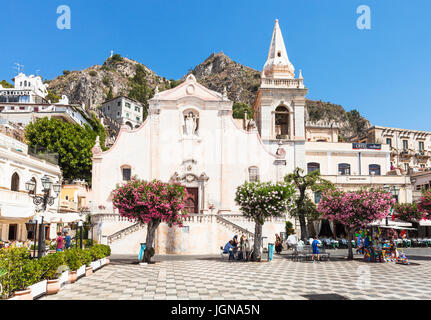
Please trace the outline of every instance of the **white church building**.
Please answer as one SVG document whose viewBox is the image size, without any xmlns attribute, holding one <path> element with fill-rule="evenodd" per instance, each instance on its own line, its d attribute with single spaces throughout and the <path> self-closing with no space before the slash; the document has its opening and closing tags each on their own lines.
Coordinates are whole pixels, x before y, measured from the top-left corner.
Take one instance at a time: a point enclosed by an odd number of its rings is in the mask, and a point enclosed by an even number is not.
<svg viewBox="0 0 431 320">
<path fill-rule="evenodd" d="M 236 188 L 246 181 L 279 181 L 296 167 L 300 167 L 307 171 L 319 169 L 324 177 L 343 188 L 353 189 L 365 186 L 396 185 L 400 188 L 399 201 L 411 202 L 411 186 L 408 177 L 393 175 L 389 172 L 390 149 L 385 145 L 370 146 L 338 143 L 338 138 L 333 126 L 308 123 L 305 108 L 307 90 L 301 72 L 295 79 L 295 69 L 289 60 L 279 25 L 276 20 L 267 60 L 262 71 L 261 83 L 254 106 L 255 118 L 243 129 L 232 117 L 232 102 L 227 98 L 226 91 L 219 93 L 208 89 L 197 82 L 191 73 L 183 83 L 172 89 L 157 93 L 149 102 L 149 116 L 140 127 L 132 130 L 126 126 L 122 127 L 114 145 L 103 153 L 97 141 L 93 150 L 92 191 L 91 211 L 93 221 L 96 225 L 93 239 L 110 244 L 114 253 L 138 253 L 140 242 L 145 242 L 146 228 L 119 216 L 112 207 L 112 190 L 119 184 L 127 182 L 133 176 L 148 180 L 176 181 L 187 187 L 190 196 L 185 208 L 192 214 L 186 220 L 183 228 L 170 228 L 162 223 L 156 233 L 156 253 L 197 254 L 219 253 L 219 248 L 236 234 L 253 237 L 254 223 L 242 216 L 234 200 Z M 267 242 L 274 242 L 276 233 L 283 232 L 285 228 L 286 217 L 270 219 L 263 225 L 263 234 Z"/>
</svg>

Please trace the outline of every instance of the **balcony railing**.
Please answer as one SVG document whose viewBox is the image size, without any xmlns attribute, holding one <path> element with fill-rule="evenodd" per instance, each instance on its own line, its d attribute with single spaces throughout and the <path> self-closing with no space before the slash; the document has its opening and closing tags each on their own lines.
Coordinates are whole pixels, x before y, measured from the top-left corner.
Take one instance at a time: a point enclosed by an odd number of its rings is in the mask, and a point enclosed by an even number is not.
<svg viewBox="0 0 431 320">
<path fill-rule="evenodd" d="M 304 88 L 303 79 L 273 79 L 263 78 L 261 83 L 261 87 L 264 88 L 300 88 L 300 89 Z"/>
</svg>

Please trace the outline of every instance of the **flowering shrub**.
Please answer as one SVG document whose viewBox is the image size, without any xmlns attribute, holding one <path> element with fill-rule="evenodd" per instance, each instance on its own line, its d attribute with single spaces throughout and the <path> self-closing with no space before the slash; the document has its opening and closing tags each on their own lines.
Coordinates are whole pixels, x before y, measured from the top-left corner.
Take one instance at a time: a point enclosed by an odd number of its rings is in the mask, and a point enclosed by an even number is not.
<svg viewBox="0 0 431 320">
<path fill-rule="evenodd" d="M 418 205 L 415 203 L 404 203 L 402 204 L 396 204 L 394 209 L 394 213 L 393 216 L 404 221 L 412 222 L 416 222 L 423 218 L 424 213 L 420 210 L 418 209 Z"/>
<path fill-rule="evenodd" d="M 265 218 L 275 216 L 282 216 L 283 213 L 286 213 L 291 206 L 295 195 L 295 188 L 290 184 L 282 183 L 280 182 L 275 184 L 268 182 L 263 183 L 259 182 L 246 182 L 237 188 L 235 199 L 236 203 L 240 206 L 240 209 L 245 216 L 255 220 L 255 236 L 253 260 L 260 260 L 260 256 L 262 225 L 264 224 Z"/>
<path fill-rule="evenodd" d="M 122 186 L 118 186 L 113 192 L 113 206 L 118 209 L 120 215 L 127 218 L 146 224 L 148 229 L 146 243 L 146 250 L 144 256 L 144 261 L 149 262 L 154 251 L 152 247 L 153 245 L 155 231 L 161 222 L 166 222 L 170 227 L 175 226 L 182 226 L 183 218 L 187 216 L 187 213 L 183 211 L 187 193 L 184 187 L 176 183 L 165 183 L 155 180 L 149 182 L 135 178 L 132 178 L 129 182 Z"/>
<path fill-rule="evenodd" d="M 422 195 L 417 206 L 419 211 L 423 213 L 422 217 L 424 219 L 431 219 L 431 190 L 423 190 L 422 193 Z"/>
<path fill-rule="evenodd" d="M 374 221 L 384 219 L 389 213 L 395 202 L 391 193 L 385 191 L 381 189 L 362 190 L 350 192 L 345 192 L 341 190 L 331 190 L 324 192 L 318 205 L 318 209 L 322 214 L 325 219 L 338 222 L 344 225 L 349 235 L 349 240 L 353 239 L 353 233 L 356 229 L 363 228 Z M 349 258 L 353 260 L 353 254 L 351 246 L 351 241 L 348 241 L 349 249 Z"/>
</svg>

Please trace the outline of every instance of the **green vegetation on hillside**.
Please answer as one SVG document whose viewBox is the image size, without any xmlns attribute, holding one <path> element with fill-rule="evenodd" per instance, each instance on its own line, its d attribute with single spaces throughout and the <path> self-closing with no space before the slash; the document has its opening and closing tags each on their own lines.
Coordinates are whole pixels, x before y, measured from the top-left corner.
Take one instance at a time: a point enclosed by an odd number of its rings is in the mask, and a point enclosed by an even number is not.
<svg viewBox="0 0 431 320">
<path fill-rule="evenodd" d="M 5 88 L 13 88 L 13 85 L 6 81 L 7 80 L 2 80 L 1 82 L 0 80 L 0 85 L 4 86 L 2 87 Z"/>
<path fill-rule="evenodd" d="M 58 101 L 62 98 L 51 91 L 48 90 L 48 94 L 45 98 L 46 101 L 51 101 L 51 103 L 55 103 L 60 102 Z"/>
<path fill-rule="evenodd" d="M 232 109 L 233 111 L 233 118 L 239 119 L 243 119 L 244 117 L 244 113 L 246 110 L 247 114 L 247 118 L 249 119 L 252 119 L 254 115 L 254 111 L 253 110 L 247 103 L 237 102 L 233 105 Z"/>
<path fill-rule="evenodd" d="M 355 109 L 350 111 L 346 111 L 342 106 L 328 102 L 310 100 L 306 100 L 306 106 L 310 121 L 315 122 L 320 120 L 340 122 L 339 123 L 347 122 L 348 124 L 347 128 L 339 131 L 343 139 L 348 139 L 356 135 L 361 135 L 365 134 L 368 126 L 368 120 L 362 117 L 359 112 Z"/>
<path fill-rule="evenodd" d="M 149 107 L 148 100 L 154 96 L 154 90 L 149 87 L 147 83 L 147 74 L 143 65 L 137 63 L 136 68 L 136 73 L 134 77 L 130 81 L 130 90 L 127 96 L 138 101 L 142 103 L 143 107 L 143 119 L 147 118 L 148 112 L 148 105 Z"/>
</svg>

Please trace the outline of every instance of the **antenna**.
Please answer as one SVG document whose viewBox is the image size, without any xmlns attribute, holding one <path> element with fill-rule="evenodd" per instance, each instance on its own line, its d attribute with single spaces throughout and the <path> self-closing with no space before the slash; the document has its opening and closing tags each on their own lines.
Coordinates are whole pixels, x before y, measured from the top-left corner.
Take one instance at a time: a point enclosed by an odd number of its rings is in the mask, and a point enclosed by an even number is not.
<svg viewBox="0 0 431 320">
<path fill-rule="evenodd" d="M 15 63 L 16 67 L 13 68 L 17 70 L 17 74 L 19 74 L 21 70 L 22 71 L 24 69 L 24 65 L 18 64 L 20 63 Z"/>
</svg>

